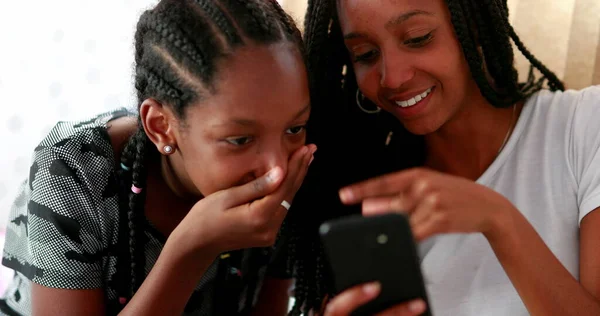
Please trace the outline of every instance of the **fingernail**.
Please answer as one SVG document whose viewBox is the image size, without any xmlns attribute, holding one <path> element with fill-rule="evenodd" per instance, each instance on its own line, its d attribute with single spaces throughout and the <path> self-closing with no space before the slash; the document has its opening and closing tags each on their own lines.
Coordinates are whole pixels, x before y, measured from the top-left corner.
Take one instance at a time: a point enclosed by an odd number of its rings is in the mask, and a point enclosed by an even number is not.
<svg viewBox="0 0 600 316">
<path fill-rule="evenodd" d="M 312 156 L 308 164 L 310 167 L 310 165 L 313 161 L 314 160 L 314 156 Z"/>
<path fill-rule="evenodd" d="M 414 313 L 420 313 L 424 312 L 425 308 L 425 303 L 421 300 L 417 300 L 410 302 L 408 306 L 409 310 Z"/>
<path fill-rule="evenodd" d="M 282 172 L 281 168 L 277 167 L 275 167 L 269 171 L 266 177 L 266 180 L 271 183 L 277 182 L 280 178 L 282 174 Z"/>
<path fill-rule="evenodd" d="M 351 190 L 349 189 L 344 189 L 342 190 L 341 190 L 339 194 L 340 194 L 340 198 L 343 202 L 347 202 L 353 199 L 353 194 Z"/>
<path fill-rule="evenodd" d="M 333 304 L 328 304 L 325 309 L 324 316 L 332 314 L 335 310 L 335 305 Z"/>
<path fill-rule="evenodd" d="M 375 295 L 379 292 L 380 288 L 380 284 L 378 283 L 368 283 L 370 284 L 366 284 L 363 288 L 363 292 L 367 295 L 369 296 L 373 296 Z"/>
</svg>

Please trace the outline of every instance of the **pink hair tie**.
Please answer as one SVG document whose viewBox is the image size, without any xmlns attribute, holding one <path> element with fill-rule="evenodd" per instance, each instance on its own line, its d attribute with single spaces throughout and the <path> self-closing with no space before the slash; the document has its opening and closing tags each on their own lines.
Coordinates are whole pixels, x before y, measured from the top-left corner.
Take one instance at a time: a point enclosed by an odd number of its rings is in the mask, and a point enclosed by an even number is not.
<svg viewBox="0 0 600 316">
<path fill-rule="evenodd" d="M 124 297 L 119 297 L 119 303 L 123 305 L 127 302 L 127 299 Z"/>
<path fill-rule="evenodd" d="M 142 188 L 136 187 L 136 186 L 132 184 L 131 191 L 136 194 L 140 194 L 142 192 Z"/>
</svg>

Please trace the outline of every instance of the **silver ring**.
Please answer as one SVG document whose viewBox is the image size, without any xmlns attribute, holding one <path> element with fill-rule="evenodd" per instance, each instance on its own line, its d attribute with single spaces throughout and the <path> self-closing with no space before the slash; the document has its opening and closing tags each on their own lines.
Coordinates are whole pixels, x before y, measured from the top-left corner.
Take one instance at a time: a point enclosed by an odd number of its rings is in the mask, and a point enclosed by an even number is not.
<svg viewBox="0 0 600 316">
<path fill-rule="evenodd" d="M 282 206 L 287 210 L 289 211 L 290 207 L 291 207 L 290 203 L 285 200 L 284 200 L 279 204 Z"/>
</svg>

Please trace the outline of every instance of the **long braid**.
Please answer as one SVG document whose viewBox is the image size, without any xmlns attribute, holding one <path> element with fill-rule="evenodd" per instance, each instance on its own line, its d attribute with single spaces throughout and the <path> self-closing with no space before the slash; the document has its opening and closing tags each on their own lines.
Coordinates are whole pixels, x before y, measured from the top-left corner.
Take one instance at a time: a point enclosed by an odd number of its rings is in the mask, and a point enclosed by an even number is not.
<svg viewBox="0 0 600 316">
<path fill-rule="evenodd" d="M 470 30 L 470 22 L 473 10 L 467 0 L 447 0 L 449 10 L 451 14 L 451 19 L 458 39 L 461 44 L 465 58 L 469 64 L 472 75 L 482 94 L 491 104 L 502 107 L 510 106 L 510 102 L 503 102 L 489 82 L 486 77 L 483 66 L 483 59 L 481 55 L 478 51 L 474 36 Z M 488 34 L 480 34 L 479 37 L 486 36 Z"/>
<path fill-rule="evenodd" d="M 141 283 L 141 279 L 137 277 L 143 275 L 144 267 L 143 247 L 137 247 L 140 242 L 141 236 L 137 235 L 137 228 L 140 223 L 140 218 L 143 213 L 146 191 L 142 191 L 141 193 L 137 194 L 132 191 L 129 195 L 129 205 L 128 216 L 130 256 L 131 286 L 129 294 L 133 296 Z M 147 173 L 146 167 L 147 147 L 149 141 L 142 129 L 138 129 L 138 131 L 133 135 L 125 152 L 131 152 L 134 158 L 132 162 L 131 173 L 131 178 L 132 186 L 139 188 L 145 188 Z"/>
<path fill-rule="evenodd" d="M 530 62 L 533 66 L 540 70 L 544 77 L 548 79 L 549 88 L 553 91 L 562 90 L 566 89 L 561 80 L 550 70 L 544 65 L 534 56 L 529 51 L 524 45 L 514 30 L 511 25 L 509 30 L 511 38 L 515 44 L 521 52 Z"/>
<path fill-rule="evenodd" d="M 302 53 L 302 39 L 290 16 L 286 14 L 276 2 L 268 0 L 162 0 L 153 9 L 145 11 L 139 19 L 135 36 L 135 85 L 139 107 L 147 99 L 151 98 L 174 110 L 181 120 L 185 120 L 185 109 L 212 93 L 220 61 L 229 58 L 236 48 L 251 43 L 267 45 L 282 42 L 292 42 Z M 148 163 L 159 155 L 145 133 L 140 120 L 138 129 L 130 138 L 121 155 L 122 168 L 119 172 L 125 186 L 131 186 L 132 190 L 125 188 L 129 193 L 124 197 L 128 200 L 126 221 L 129 252 L 128 265 L 118 264 L 118 269 L 129 270 L 129 282 L 123 282 L 124 288 L 118 291 L 124 302 L 135 294 L 145 277 L 144 239 L 140 230 L 143 223 Z M 286 226 L 297 226 L 288 221 Z"/>
<path fill-rule="evenodd" d="M 453 25 L 474 79 L 477 83 L 484 97 L 493 105 L 499 107 L 506 107 L 526 98 L 540 89 L 544 79 L 548 79 L 549 89 L 554 90 L 563 90 L 564 86 L 554 73 L 552 72 L 531 54 L 525 47 L 510 24 L 508 16 L 508 8 L 506 1 L 494 0 L 446 0 L 451 16 Z M 539 69 L 543 76 L 539 81 L 530 75 L 526 84 L 518 84 L 518 74 L 514 66 L 514 54 L 510 42 L 511 38 L 517 47 L 535 68 Z M 494 80 L 494 88 L 490 83 L 481 69 L 483 60 L 475 45 L 479 45 L 482 49 L 488 71 Z M 478 33 L 473 37 L 467 36 L 472 25 Z"/>
</svg>

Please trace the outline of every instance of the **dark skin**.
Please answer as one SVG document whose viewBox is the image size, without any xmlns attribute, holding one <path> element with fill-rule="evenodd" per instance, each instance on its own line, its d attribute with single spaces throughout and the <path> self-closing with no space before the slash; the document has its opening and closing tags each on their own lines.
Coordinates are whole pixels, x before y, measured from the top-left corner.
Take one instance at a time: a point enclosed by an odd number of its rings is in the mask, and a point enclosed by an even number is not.
<svg viewBox="0 0 600 316">
<path fill-rule="evenodd" d="M 353 59 L 357 82 L 362 93 L 383 109 L 393 114 L 412 133 L 424 136 L 427 148 L 426 168 L 402 171 L 366 181 L 340 190 L 340 197 L 345 204 L 362 204 L 363 214 L 367 216 L 402 210 L 409 214 L 414 235 L 420 241 L 437 234 L 456 233 L 480 233 L 485 237 L 531 315 L 600 315 L 600 255 L 597 250 L 600 244 L 600 213 L 593 212 L 583 218 L 580 227 L 580 275 L 578 281 L 568 272 L 517 208 L 500 194 L 475 182 L 496 158 L 506 136 L 515 124 L 511 109 L 496 109 L 483 98 L 471 76 L 452 26 L 448 9 L 444 0 L 339 0 L 337 8 L 348 51 Z M 325 316 L 344 315 L 378 295 L 378 284 L 369 284 L 346 291 L 329 302 Z M 421 300 L 392 307 L 379 315 L 419 315 L 427 308 Z M 427 96 L 403 108 L 395 102 L 404 102 L 427 91 Z M 517 118 L 524 104 L 514 104 Z"/>
<path fill-rule="evenodd" d="M 168 106 L 152 99 L 145 100 L 139 109 L 146 134 L 163 155 L 150 165 L 147 186 L 148 193 L 145 206 L 145 215 L 168 239 L 155 265 L 137 292 L 122 311 L 121 315 L 181 315 L 193 290 L 208 267 L 220 253 L 236 249 L 268 246 L 273 244 L 287 211 L 280 204 L 283 199 L 291 202 L 303 179 L 316 149 L 315 145 L 305 145 L 305 125 L 310 112 L 306 74 L 300 54 L 292 44 L 276 44 L 269 46 L 254 46 L 242 48 L 224 64 L 217 80 L 217 92 L 196 105 L 186 108 L 185 121 L 175 115 Z M 33 315 L 105 315 L 104 289 L 80 290 L 54 289 L 32 284 Z M 266 279 L 254 311 L 255 315 L 286 315 L 290 280 Z M 129 136 L 135 132 L 137 122 L 129 117 L 110 122 L 109 133 L 116 156 L 121 152 Z M 164 145 L 175 147 L 175 152 L 169 155 L 164 152 Z"/>
</svg>

